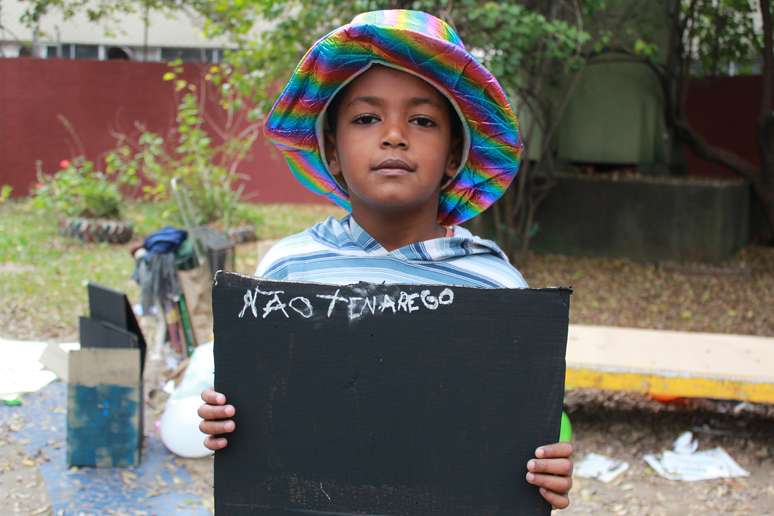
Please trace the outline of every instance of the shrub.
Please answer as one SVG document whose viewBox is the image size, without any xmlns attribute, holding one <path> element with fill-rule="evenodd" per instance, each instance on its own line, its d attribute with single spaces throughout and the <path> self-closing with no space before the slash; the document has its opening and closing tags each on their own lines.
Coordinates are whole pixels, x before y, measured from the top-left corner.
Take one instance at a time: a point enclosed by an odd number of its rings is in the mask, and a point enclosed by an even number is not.
<svg viewBox="0 0 774 516">
<path fill-rule="evenodd" d="M 10 198 L 13 188 L 11 185 L 5 184 L 0 187 L 0 204 L 4 203 Z"/>
<path fill-rule="evenodd" d="M 96 169 L 95 164 L 81 155 L 73 159 L 60 161 L 60 170 L 51 175 L 42 173 L 39 161 L 37 174 L 38 182 L 34 194 L 34 203 L 36 207 L 53 212 L 61 216 L 116 219 L 120 218 L 123 199 L 120 188 L 122 180 L 113 180 L 106 174 Z"/>
<path fill-rule="evenodd" d="M 146 197 L 158 201 L 169 201 L 171 197 L 171 180 L 175 178 L 192 205 L 195 219 L 192 223 L 198 225 L 217 222 L 228 229 L 239 217 L 238 208 L 244 188 L 238 184 L 241 177 L 238 168 L 256 139 L 260 125 L 244 118 L 246 112 L 239 103 L 228 103 L 223 100 L 230 95 L 227 85 L 228 71 L 212 66 L 205 79 L 219 88 L 221 108 L 225 116 L 207 116 L 205 112 L 206 84 L 199 88 L 180 78 L 182 68 L 180 62 L 175 62 L 164 76 L 164 81 L 173 81 L 178 95 L 176 126 L 169 134 L 163 135 L 147 130 L 139 124 L 140 133 L 138 137 L 119 135 L 116 148 L 106 156 L 106 171 L 123 175 L 140 175 L 143 179 L 143 192 Z M 210 130 L 216 133 L 220 142 L 215 142 L 205 126 L 205 117 Z M 216 127 L 213 121 L 220 118 L 227 120 L 226 126 Z"/>
</svg>

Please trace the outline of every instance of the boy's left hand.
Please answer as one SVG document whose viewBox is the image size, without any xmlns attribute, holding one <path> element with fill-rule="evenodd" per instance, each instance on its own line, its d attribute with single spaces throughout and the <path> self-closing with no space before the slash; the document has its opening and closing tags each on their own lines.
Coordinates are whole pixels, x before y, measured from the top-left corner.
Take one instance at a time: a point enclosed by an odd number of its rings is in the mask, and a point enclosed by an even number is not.
<svg viewBox="0 0 774 516">
<path fill-rule="evenodd" d="M 556 443 L 536 448 L 535 459 L 531 459 L 527 464 L 527 471 L 526 478 L 528 482 L 538 487 L 541 494 L 555 509 L 563 509 L 569 506 L 569 499 L 568 494 L 572 485 L 572 477 L 573 465 L 570 458 L 573 450 L 570 443 Z"/>
</svg>

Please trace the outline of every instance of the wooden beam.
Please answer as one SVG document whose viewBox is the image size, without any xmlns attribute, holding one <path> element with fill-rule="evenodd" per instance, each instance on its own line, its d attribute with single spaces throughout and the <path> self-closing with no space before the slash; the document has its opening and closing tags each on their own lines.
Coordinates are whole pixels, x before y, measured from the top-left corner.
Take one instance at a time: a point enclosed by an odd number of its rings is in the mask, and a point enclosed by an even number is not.
<svg viewBox="0 0 774 516">
<path fill-rule="evenodd" d="M 598 326 L 570 325 L 568 338 L 566 388 L 590 388 L 639 392 L 647 394 L 665 394 L 686 397 L 701 397 L 774 403 L 774 338 L 740 335 L 652 330 Z"/>
</svg>

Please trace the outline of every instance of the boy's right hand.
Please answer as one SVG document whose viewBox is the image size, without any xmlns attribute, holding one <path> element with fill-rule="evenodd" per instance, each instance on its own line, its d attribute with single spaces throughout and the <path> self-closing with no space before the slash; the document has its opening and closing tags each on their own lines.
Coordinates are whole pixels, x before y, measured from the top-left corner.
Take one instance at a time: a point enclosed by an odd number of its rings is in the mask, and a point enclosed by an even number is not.
<svg viewBox="0 0 774 516">
<path fill-rule="evenodd" d="M 204 444 L 206 448 L 215 451 L 222 449 L 226 447 L 228 440 L 221 435 L 233 432 L 235 428 L 235 422 L 231 419 L 235 414 L 235 407 L 231 405 L 226 405 L 226 396 L 211 389 L 207 389 L 202 392 L 201 397 L 205 403 L 198 408 L 198 415 L 204 420 L 198 425 L 201 432 L 207 434 Z"/>
</svg>

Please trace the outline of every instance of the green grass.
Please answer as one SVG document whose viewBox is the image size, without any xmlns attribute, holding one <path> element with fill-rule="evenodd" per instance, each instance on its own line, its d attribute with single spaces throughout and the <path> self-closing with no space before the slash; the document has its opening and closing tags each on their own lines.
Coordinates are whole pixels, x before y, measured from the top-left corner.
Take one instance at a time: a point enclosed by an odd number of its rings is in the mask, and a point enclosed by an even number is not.
<svg viewBox="0 0 774 516">
<path fill-rule="evenodd" d="M 134 303 L 138 301 L 139 289 L 130 277 L 135 264 L 130 254 L 131 245 L 88 244 L 59 235 L 56 217 L 33 208 L 29 201 L 16 201 L 0 204 L 0 337 L 29 339 L 77 339 L 77 316 L 87 314 L 86 281 L 93 281 L 126 292 Z M 276 239 L 302 230 L 329 215 L 341 215 L 341 211 L 333 207 L 313 205 L 245 205 L 239 209 L 240 219 L 255 224 L 259 239 Z M 164 204 L 136 203 L 128 205 L 124 212 L 134 225 L 137 243 L 150 232 L 167 224 L 178 225 L 173 213 Z M 237 246 L 237 264 L 247 273 L 255 268 L 255 244 Z"/>
<path fill-rule="evenodd" d="M 529 260 L 515 264 L 533 286 L 570 285 L 574 287 L 571 321 L 575 323 L 774 336 L 774 313 L 767 302 L 774 288 L 774 247 L 749 246 L 720 266 L 685 263 L 678 267 L 613 259 L 569 257 L 530 254 Z M 85 282 L 94 281 L 126 292 L 133 303 L 138 301 L 139 289 L 130 278 L 134 264 L 129 252 L 131 245 L 86 244 L 59 235 L 56 218 L 33 209 L 28 201 L 0 203 L 0 337 L 26 339 L 76 340 L 78 315 L 85 315 L 87 310 Z M 299 231 L 330 215 L 341 215 L 342 211 L 330 206 L 289 205 L 244 205 L 240 211 L 240 218 L 254 222 L 260 239 L 271 240 Z M 124 210 L 135 226 L 138 242 L 151 231 L 176 222 L 171 212 L 161 204 L 144 203 L 130 205 Z M 249 275 L 256 269 L 258 245 L 243 244 L 237 247 L 236 270 Z"/>
</svg>

